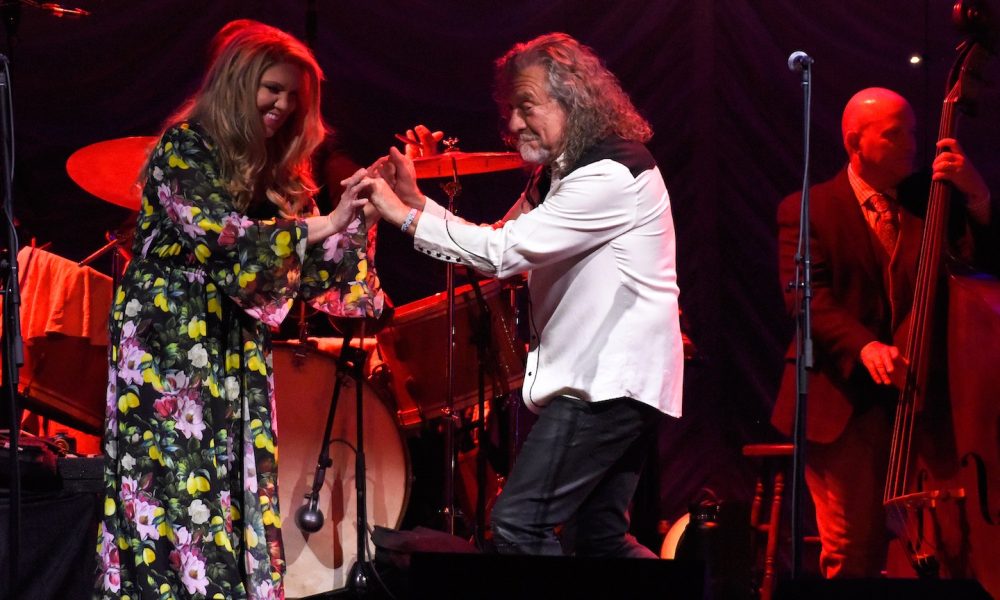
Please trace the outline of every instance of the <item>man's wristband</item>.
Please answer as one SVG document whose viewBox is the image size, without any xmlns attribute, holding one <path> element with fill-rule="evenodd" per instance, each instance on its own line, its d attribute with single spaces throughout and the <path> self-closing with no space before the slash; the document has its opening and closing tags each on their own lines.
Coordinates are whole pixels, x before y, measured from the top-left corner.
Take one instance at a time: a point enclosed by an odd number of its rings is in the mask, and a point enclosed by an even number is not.
<svg viewBox="0 0 1000 600">
<path fill-rule="evenodd" d="M 402 223 L 400 228 L 402 232 L 406 233 L 415 218 L 417 214 L 417 208 L 411 208 L 408 213 L 406 217 Z"/>
</svg>

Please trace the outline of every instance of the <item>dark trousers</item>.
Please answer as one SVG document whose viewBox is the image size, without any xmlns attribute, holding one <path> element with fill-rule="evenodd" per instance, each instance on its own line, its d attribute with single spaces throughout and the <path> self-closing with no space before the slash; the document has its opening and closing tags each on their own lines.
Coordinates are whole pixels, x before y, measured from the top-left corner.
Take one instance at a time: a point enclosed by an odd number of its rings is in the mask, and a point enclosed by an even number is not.
<svg viewBox="0 0 1000 600">
<path fill-rule="evenodd" d="M 890 408 L 879 405 L 852 416 L 841 436 L 829 444 L 810 444 L 806 452 L 806 482 L 815 505 L 818 530 L 821 542 L 820 570 L 825 577 L 879 577 L 885 565 L 888 542 L 887 517 L 882 503 L 892 431 L 893 419 Z"/>
<path fill-rule="evenodd" d="M 643 463 L 653 441 L 661 415 L 657 409 L 632 399 L 622 398 L 591 403 L 560 396 L 542 409 L 539 419 L 531 429 L 501 495 L 492 512 L 492 528 L 498 552 L 551 555 L 564 554 L 555 527 L 574 521 L 575 553 L 581 556 L 656 557 L 627 533 L 629 524 L 627 509 L 635 490 Z"/>
</svg>

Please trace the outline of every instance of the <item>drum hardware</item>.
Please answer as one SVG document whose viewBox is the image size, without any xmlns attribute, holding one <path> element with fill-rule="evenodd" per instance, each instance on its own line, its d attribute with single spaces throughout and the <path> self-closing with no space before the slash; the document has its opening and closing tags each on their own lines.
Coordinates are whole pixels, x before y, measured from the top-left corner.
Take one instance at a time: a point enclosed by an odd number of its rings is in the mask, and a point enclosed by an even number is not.
<svg viewBox="0 0 1000 600">
<path fill-rule="evenodd" d="M 352 378 L 356 388 L 356 430 L 355 469 L 357 524 L 357 555 L 348 577 L 348 589 L 358 594 L 364 594 L 368 588 L 369 576 L 376 575 L 373 564 L 368 556 L 367 497 L 367 475 L 364 442 L 364 399 L 362 386 L 364 382 L 364 367 L 367 357 L 367 352 L 360 341 L 358 347 L 350 346 L 351 333 L 347 332 L 336 365 L 335 382 L 312 486 L 305 496 L 307 502 L 297 510 L 295 518 L 297 526 L 304 532 L 314 533 L 320 530 L 324 523 L 323 513 L 318 507 L 320 493 L 328 468 L 334 464 L 330 457 L 331 434 L 344 376 Z M 364 340 L 364 323 L 362 322 L 358 339 Z"/>
<path fill-rule="evenodd" d="M 444 506 L 442 510 L 446 531 L 451 534 L 455 534 L 455 492 L 454 488 L 456 467 L 456 455 L 454 443 L 456 417 L 454 410 L 455 347 L 454 343 L 455 331 L 454 319 L 455 313 L 455 270 L 453 262 L 446 262 L 447 332 L 446 374 L 447 386 L 445 406 L 443 412 L 445 436 Z M 452 180 L 441 186 L 448 198 L 448 211 L 456 215 L 455 198 L 460 194 L 461 188 L 458 178 L 457 159 L 453 158 L 451 162 L 452 168 Z"/>
<path fill-rule="evenodd" d="M 461 185 L 458 178 L 459 174 L 474 174 L 512 169 L 522 166 L 524 162 L 518 153 L 465 153 L 458 150 L 458 138 L 449 138 L 443 142 L 447 150 L 437 155 L 414 159 L 413 162 L 417 178 L 449 177 L 450 181 L 440 184 L 448 199 L 448 212 L 456 214 L 455 199 L 461 192 Z M 447 533 L 455 534 L 455 482 L 456 464 L 455 431 L 457 416 L 455 412 L 455 297 L 454 263 L 448 262 L 446 266 L 447 318 L 447 383 L 446 402 L 441 412 L 444 423 L 445 467 L 444 474 L 444 506 L 441 511 Z"/>
<path fill-rule="evenodd" d="M 476 473 L 477 491 L 475 537 L 477 547 L 481 548 L 485 547 L 487 523 L 486 515 L 487 511 L 487 453 L 485 449 L 486 439 L 486 401 L 485 386 L 487 372 L 492 376 L 494 391 L 499 386 L 501 398 L 510 393 L 507 378 L 503 376 L 503 367 L 496 352 L 492 337 L 492 312 L 483 294 L 477 279 L 473 275 L 469 280 L 475 295 L 475 299 L 479 310 L 477 324 L 473 331 L 472 340 L 476 348 L 478 363 L 478 395 L 477 399 L 478 417 L 475 422 L 479 450 L 476 456 Z"/>
<path fill-rule="evenodd" d="M 157 138 L 149 136 L 141 136 L 109 140 L 88 145 L 71 154 L 66 163 L 67 174 L 80 188 L 102 200 L 135 212 L 139 209 L 141 196 L 140 181 L 141 170 Z M 131 256 L 130 249 L 134 224 L 127 221 L 119 229 L 105 233 L 106 244 L 79 262 L 79 266 L 86 266 L 113 250 L 111 270 L 115 288 Z"/>
<path fill-rule="evenodd" d="M 119 229 L 105 233 L 106 244 L 76 264 L 81 267 L 88 266 L 96 260 L 111 251 L 111 261 L 112 290 L 117 289 L 121 277 L 132 256 L 130 248 L 133 240 L 133 232 L 125 224 Z M 129 219 L 126 223 L 133 220 Z"/>
</svg>

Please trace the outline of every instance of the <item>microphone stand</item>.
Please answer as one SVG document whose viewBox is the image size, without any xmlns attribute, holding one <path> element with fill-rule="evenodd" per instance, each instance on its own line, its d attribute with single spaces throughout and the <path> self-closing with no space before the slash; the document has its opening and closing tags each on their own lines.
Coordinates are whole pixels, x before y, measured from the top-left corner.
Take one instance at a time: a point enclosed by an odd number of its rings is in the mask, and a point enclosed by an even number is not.
<svg viewBox="0 0 1000 600">
<path fill-rule="evenodd" d="M 3 336 L 2 351 L 3 387 L 8 404 L 10 419 L 9 449 L 10 475 L 8 582 L 8 597 L 16 598 L 20 541 L 20 522 L 21 492 L 18 453 L 21 411 L 18 405 L 19 369 L 24 364 L 23 345 L 20 322 L 20 295 L 17 258 L 18 242 L 13 216 L 12 185 L 14 173 L 13 154 L 12 108 L 10 101 L 9 63 L 7 57 L 0 53 L 0 159 L 1 166 L 4 220 L 7 230 L 6 241 L 7 249 L 3 305 Z"/>
<path fill-rule="evenodd" d="M 792 579 L 798 579 L 801 574 L 803 536 L 802 532 L 803 522 L 802 507 L 805 489 L 804 480 L 808 373 L 813 367 L 813 347 L 811 327 L 811 313 L 812 287 L 809 211 L 810 115 L 811 109 L 811 69 L 812 59 L 803 53 L 793 53 L 792 58 L 799 54 L 803 57 L 796 61 L 789 59 L 789 69 L 801 71 L 801 83 L 803 90 L 803 147 L 804 163 L 800 215 L 799 247 L 795 257 L 796 269 L 794 285 L 799 294 L 800 308 L 797 315 L 796 330 L 796 386 L 797 392 L 793 436 L 793 462 L 791 516 L 792 520 Z"/>
<path fill-rule="evenodd" d="M 364 596 L 368 589 L 369 577 L 374 571 L 368 555 L 366 463 L 364 449 L 364 405 L 363 400 L 364 366 L 368 352 L 364 349 L 365 327 L 363 319 L 360 324 L 359 345 L 356 349 L 350 345 L 353 327 L 346 328 L 340 355 L 337 362 L 336 377 L 322 443 L 311 488 L 305 496 L 307 503 L 299 508 L 296 514 L 296 523 L 305 533 L 317 532 L 323 525 L 323 514 L 318 508 L 319 497 L 327 469 L 333 464 L 330 458 L 331 433 L 339 398 L 343 375 L 349 376 L 355 381 L 356 397 L 356 429 L 355 468 L 357 527 L 356 561 L 348 574 L 348 588 L 359 596 Z"/>
</svg>

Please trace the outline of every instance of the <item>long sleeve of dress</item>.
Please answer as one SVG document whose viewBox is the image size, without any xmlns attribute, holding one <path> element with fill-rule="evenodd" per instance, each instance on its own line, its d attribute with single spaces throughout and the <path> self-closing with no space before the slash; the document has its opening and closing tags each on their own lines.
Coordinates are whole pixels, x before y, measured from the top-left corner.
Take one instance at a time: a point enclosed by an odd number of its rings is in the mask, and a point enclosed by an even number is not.
<svg viewBox="0 0 1000 600">
<path fill-rule="evenodd" d="M 382 296 L 375 273 L 369 275 L 363 223 L 355 221 L 347 231 L 333 236 L 311 248 L 306 247 L 307 229 L 302 220 L 290 219 L 253 220 L 237 212 L 219 172 L 211 143 L 193 127 L 184 124 L 167 131 L 151 155 L 149 177 L 155 188 L 156 199 L 148 197 L 150 210 L 159 202 L 168 218 L 165 227 L 172 227 L 179 234 L 171 244 L 142 250 L 154 252 L 162 258 L 182 254 L 179 244 L 183 245 L 202 267 L 223 294 L 229 297 L 247 313 L 271 326 L 276 326 L 284 319 L 296 294 L 301 293 L 327 312 L 343 316 L 376 316 L 381 310 Z M 160 226 L 144 220 L 143 226 Z"/>
<path fill-rule="evenodd" d="M 385 296 L 372 264 L 374 256 L 374 239 L 369 237 L 363 214 L 350 224 L 345 231 L 328 237 L 321 243 L 308 248 L 302 267 L 301 287 L 300 294 L 311 306 L 332 316 L 345 317 L 379 317 L 385 304 Z"/>
</svg>

